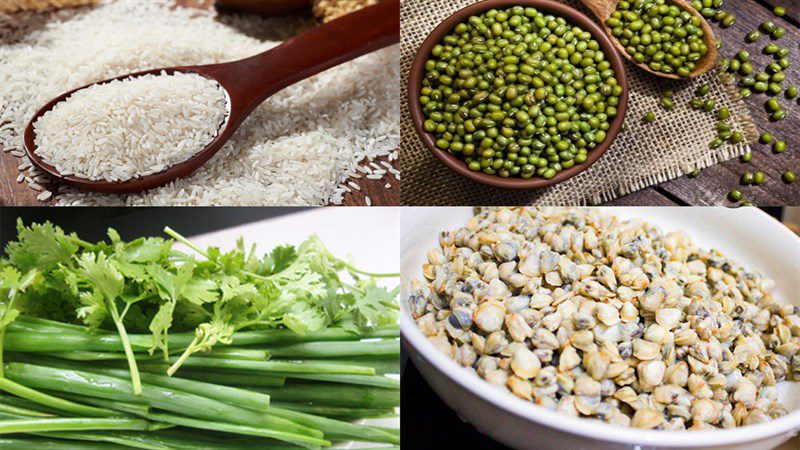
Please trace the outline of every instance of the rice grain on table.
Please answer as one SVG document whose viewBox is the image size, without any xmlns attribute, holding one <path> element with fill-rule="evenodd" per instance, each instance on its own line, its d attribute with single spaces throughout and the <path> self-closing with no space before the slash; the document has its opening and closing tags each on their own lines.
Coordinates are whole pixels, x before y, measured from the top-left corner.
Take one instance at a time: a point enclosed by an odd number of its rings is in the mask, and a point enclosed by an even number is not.
<svg viewBox="0 0 800 450">
<path fill-rule="evenodd" d="M 72 173 L 81 178 L 93 180 L 122 181 L 160 172 L 192 157 L 213 141 L 225 120 L 228 108 L 225 91 L 214 81 L 196 74 L 181 73 L 169 74 L 163 72 L 159 75 L 148 75 L 91 86 L 76 92 L 57 104 L 34 123 L 36 153 L 61 173 Z"/>
<path fill-rule="evenodd" d="M 187 177 L 141 194 L 124 196 L 90 194 L 64 187 L 59 190 L 58 205 L 317 205 L 342 203 L 348 178 L 359 171 L 359 161 L 386 157 L 393 162 L 399 143 L 399 48 L 395 46 L 365 56 L 326 71 L 283 90 L 258 107 L 228 143 L 202 167 Z M 15 27 L 0 27 L 0 143 L 5 151 L 23 149 L 22 136 L 27 121 L 42 105 L 63 92 L 105 79 L 151 68 L 224 62 L 248 57 L 278 45 L 280 41 L 256 39 L 250 36 L 285 36 L 298 33 L 296 22 L 247 16 L 228 17 L 220 21 L 213 12 L 172 6 L 172 1 L 156 0 L 144 2 L 102 2 L 99 6 L 76 11 L 64 10 L 45 16 L 29 14 L 14 18 Z"/>
</svg>

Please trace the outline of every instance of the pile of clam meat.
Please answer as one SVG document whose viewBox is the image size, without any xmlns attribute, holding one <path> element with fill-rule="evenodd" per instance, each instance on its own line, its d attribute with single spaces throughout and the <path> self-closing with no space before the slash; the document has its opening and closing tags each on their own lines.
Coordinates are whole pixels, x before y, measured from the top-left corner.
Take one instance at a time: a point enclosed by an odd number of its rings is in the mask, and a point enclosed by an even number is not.
<svg viewBox="0 0 800 450">
<path fill-rule="evenodd" d="M 763 422 L 787 414 L 787 408 L 778 401 L 777 382 L 800 379 L 800 308 L 780 302 L 771 293 L 775 283 L 714 251 L 697 247 L 685 232 L 662 233 L 657 227 L 636 220 L 621 220 L 598 209 L 548 208 L 482 208 L 461 228 L 440 233 L 440 248 L 430 250 L 421 271 L 425 280 L 413 282 L 408 306 L 421 331 L 439 350 L 486 381 L 531 402 L 568 415 L 598 419 L 608 423 L 648 429 L 697 430 L 734 427 Z"/>
</svg>

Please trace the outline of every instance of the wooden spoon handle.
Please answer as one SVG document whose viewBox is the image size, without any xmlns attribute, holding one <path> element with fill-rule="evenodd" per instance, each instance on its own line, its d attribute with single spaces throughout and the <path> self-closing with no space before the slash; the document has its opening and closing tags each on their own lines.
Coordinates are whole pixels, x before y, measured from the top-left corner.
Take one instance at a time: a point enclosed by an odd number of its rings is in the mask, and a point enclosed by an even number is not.
<svg viewBox="0 0 800 450">
<path fill-rule="evenodd" d="M 241 107 L 245 116 L 268 97 L 288 86 L 332 67 L 392 44 L 399 42 L 399 0 L 386 0 L 377 4 L 352 13 L 297 35 L 271 50 L 237 62 L 220 65 L 216 75 L 230 94 L 233 108 Z"/>
<path fill-rule="evenodd" d="M 616 8 L 617 4 L 620 0 L 581 0 L 584 5 L 593 12 L 596 18 L 603 24 L 609 18 Z"/>
</svg>

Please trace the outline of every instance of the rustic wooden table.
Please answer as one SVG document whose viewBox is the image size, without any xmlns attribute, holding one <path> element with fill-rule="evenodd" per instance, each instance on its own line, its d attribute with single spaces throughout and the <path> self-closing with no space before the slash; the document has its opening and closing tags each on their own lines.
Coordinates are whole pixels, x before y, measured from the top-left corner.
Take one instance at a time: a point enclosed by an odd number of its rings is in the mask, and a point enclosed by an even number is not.
<svg viewBox="0 0 800 450">
<path fill-rule="evenodd" d="M 748 165 L 736 159 L 707 168 L 696 178 L 682 177 L 617 199 L 609 204 L 634 206 L 647 205 L 710 205 L 714 204 L 733 205 L 726 197 L 730 190 L 736 188 L 742 191 L 746 199 L 757 205 L 769 206 L 786 205 L 800 205 L 800 181 L 788 186 L 780 180 L 782 172 L 790 169 L 800 174 L 800 105 L 797 99 L 788 100 L 780 93 L 779 98 L 787 114 L 786 118 L 777 122 L 770 121 L 764 106 L 767 97 L 763 95 L 752 95 L 746 102 L 757 126 L 761 132 L 769 132 L 777 139 L 787 142 L 787 151 L 782 154 L 773 154 L 770 147 L 753 142 L 754 157 Z M 722 57 L 730 57 L 746 45 L 756 70 L 760 71 L 773 60 L 771 55 L 764 55 L 761 50 L 770 40 L 767 36 L 752 44 L 745 44 L 745 36 L 749 31 L 758 29 L 762 22 L 771 21 L 786 28 L 788 32 L 776 43 L 791 50 L 792 66 L 785 71 L 787 78 L 783 86 L 800 85 L 800 4 L 797 0 L 725 0 L 724 9 L 735 14 L 737 18 L 734 25 L 726 29 L 712 25 L 716 37 L 724 43 L 721 53 Z M 739 186 L 739 178 L 743 172 L 763 170 L 768 178 L 761 186 Z M 782 19 L 772 13 L 773 6 L 783 6 L 788 13 Z"/>
<path fill-rule="evenodd" d="M 0 151 L 0 206 L 42 206 L 55 204 L 54 199 L 47 202 L 40 202 L 35 198 L 41 193 L 31 189 L 24 183 L 17 183 L 16 180 L 19 174 L 17 167 L 23 161 L 7 153 Z M 392 176 L 388 176 L 384 180 L 369 180 L 364 178 L 357 180 L 361 190 L 348 193 L 344 196 L 344 206 L 361 206 L 366 205 L 366 196 L 370 198 L 372 205 L 381 206 L 399 205 L 400 199 L 400 182 Z M 180 4 L 187 6 L 203 8 L 212 8 L 213 0 L 175 0 Z M 387 158 L 379 158 L 374 162 L 380 165 L 380 161 L 387 161 Z M 393 166 L 398 167 L 399 163 L 395 161 Z M 389 188 L 384 187 L 387 183 L 391 184 Z"/>
</svg>

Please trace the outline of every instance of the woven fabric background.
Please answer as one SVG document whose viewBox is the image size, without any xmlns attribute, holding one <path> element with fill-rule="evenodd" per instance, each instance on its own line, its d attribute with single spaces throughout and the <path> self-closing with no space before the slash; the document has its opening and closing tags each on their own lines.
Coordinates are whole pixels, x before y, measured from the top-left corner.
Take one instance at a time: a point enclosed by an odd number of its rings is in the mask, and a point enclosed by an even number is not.
<svg viewBox="0 0 800 450">
<path fill-rule="evenodd" d="M 472 182 L 452 172 L 430 153 L 419 138 L 412 124 L 406 98 L 406 89 L 410 67 L 421 43 L 438 24 L 454 12 L 476 1 L 466 0 L 403 0 L 401 4 L 401 72 L 404 78 L 401 123 L 401 158 L 403 170 L 402 201 L 403 205 L 525 205 L 529 204 L 568 205 L 599 204 L 636 191 L 744 154 L 749 148 L 748 142 L 756 137 L 757 130 L 733 84 L 712 73 L 690 81 L 671 81 L 654 76 L 628 63 L 626 69 L 629 81 L 629 105 L 625 121 L 626 127 L 607 151 L 595 164 L 575 177 L 553 186 L 536 190 L 518 191 L 495 188 Z M 711 86 L 710 98 L 717 100 L 717 107 L 728 107 L 732 114 L 729 120 L 735 130 L 742 130 L 747 138 L 745 143 L 709 149 L 708 144 L 716 135 L 716 114 L 693 109 L 688 104 L 696 88 L 706 82 Z M 660 105 L 660 95 L 666 89 L 674 90 L 675 108 L 667 112 Z M 642 119 L 647 111 L 653 111 L 658 118 L 654 123 L 645 124 Z M 592 17 L 590 13 L 576 0 L 562 1 Z"/>
</svg>

